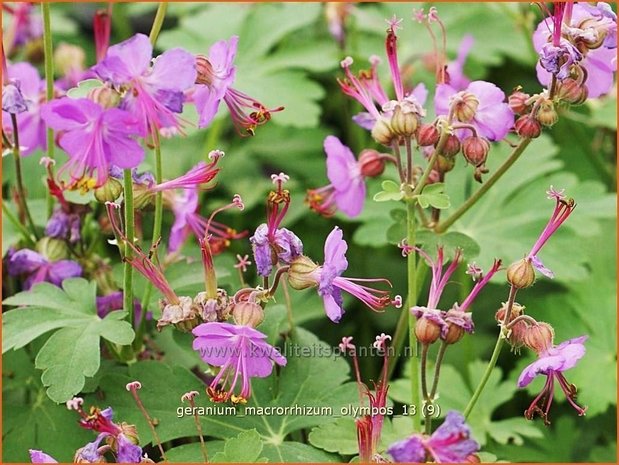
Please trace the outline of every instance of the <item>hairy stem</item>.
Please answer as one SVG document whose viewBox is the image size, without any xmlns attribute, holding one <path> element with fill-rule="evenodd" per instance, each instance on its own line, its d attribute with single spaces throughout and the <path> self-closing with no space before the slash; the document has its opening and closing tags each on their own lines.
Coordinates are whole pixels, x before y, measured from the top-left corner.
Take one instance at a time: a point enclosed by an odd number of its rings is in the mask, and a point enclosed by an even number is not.
<svg viewBox="0 0 619 465">
<path fill-rule="evenodd" d="M 19 142 L 19 134 L 16 114 L 11 114 L 11 118 L 13 131 L 13 138 L 14 138 L 12 151 L 15 165 L 16 187 L 17 187 L 18 203 L 24 215 L 32 233 L 37 240 L 38 238 L 36 228 L 26 201 L 26 193 L 23 182 L 23 178 L 21 164 L 21 158 Z"/>
<path fill-rule="evenodd" d="M 129 261 L 132 256 L 132 250 L 130 245 L 134 240 L 135 233 L 134 226 L 133 186 L 131 169 L 125 169 L 123 173 L 124 177 L 124 209 L 125 235 L 128 241 L 125 245 L 124 256 L 125 263 L 124 264 L 123 291 L 123 308 L 128 314 L 130 324 L 134 327 L 134 316 L 133 293 L 132 284 L 133 286 L 133 269 Z M 142 313 L 145 314 L 144 310 Z"/>
<path fill-rule="evenodd" d="M 477 387 L 463 413 L 464 417 L 467 418 L 475 406 L 487 383 L 497 362 L 502 348 L 505 342 L 506 336 L 504 331 L 508 324 L 511 314 L 517 291 L 517 289 L 512 286 L 510 291 L 505 316 L 500 328 L 499 333 L 491 358 L 481 379 Z"/>
<path fill-rule="evenodd" d="M 405 306 L 401 311 L 400 316 L 396 325 L 396 329 L 394 333 L 393 342 L 392 346 L 394 350 L 389 352 L 388 375 L 388 379 L 390 379 L 394 371 L 403 346 L 406 339 L 406 335 L 408 328 L 408 313 L 410 313 L 409 308 Z M 421 287 L 425 278 L 428 268 L 423 261 L 420 261 L 416 272 L 418 289 Z"/>
<path fill-rule="evenodd" d="M 528 146 L 531 141 L 529 138 L 523 138 L 509 156 L 491 177 L 487 179 L 483 185 L 473 194 L 453 213 L 446 219 L 434 228 L 436 233 L 443 233 L 472 207 L 505 173 L 517 160 Z"/>
<path fill-rule="evenodd" d="M 50 2 L 42 2 L 41 5 L 43 21 L 44 60 L 44 64 L 46 87 L 46 101 L 51 101 L 54 96 L 54 88 L 53 47 L 51 31 L 50 6 Z M 47 149 L 47 155 L 50 159 L 54 159 L 54 133 L 52 128 L 47 127 L 47 137 L 46 141 Z M 47 198 L 47 216 L 50 217 L 53 211 L 54 199 L 50 192 L 47 191 L 46 200 Z M 52 179 L 54 172 L 53 163 L 49 168 Z"/>
<path fill-rule="evenodd" d="M 418 345 L 414 329 L 415 327 L 415 320 L 410 311 L 407 311 L 409 335 L 409 346 L 411 354 L 411 383 L 412 395 L 411 399 L 412 405 L 419 407 L 420 403 L 419 368 L 419 364 Z M 411 253 L 407 257 L 407 287 L 408 285 L 407 309 L 415 305 L 417 301 L 416 265 L 416 255 Z M 407 207 L 407 241 L 409 245 L 414 246 L 416 241 L 415 212 L 415 206 L 416 202 L 412 199 L 407 199 L 406 203 Z M 413 422 L 415 431 L 419 431 L 421 426 L 421 420 L 420 415 L 413 415 Z"/>
</svg>

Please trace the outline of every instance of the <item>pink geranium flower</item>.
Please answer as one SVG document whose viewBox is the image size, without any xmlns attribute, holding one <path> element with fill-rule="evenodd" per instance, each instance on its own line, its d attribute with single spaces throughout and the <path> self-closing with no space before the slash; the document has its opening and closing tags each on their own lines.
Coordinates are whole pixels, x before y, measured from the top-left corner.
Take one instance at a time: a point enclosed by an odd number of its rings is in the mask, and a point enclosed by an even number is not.
<svg viewBox="0 0 619 465">
<path fill-rule="evenodd" d="M 144 151 L 135 138 L 140 132 L 137 120 L 129 113 L 117 108 L 104 108 L 91 100 L 83 99 L 63 98 L 49 102 L 42 108 L 41 114 L 46 123 L 58 133 L 58 145 L 69 154 L 69 161 L 59 170 L 59 174 L 66 170 L 70 173 L 72 187 L 90 188 L 102 185 L 106 181 L 112 164 L 124 169 L 137 167 L 144 157 Z"/>
</svg>

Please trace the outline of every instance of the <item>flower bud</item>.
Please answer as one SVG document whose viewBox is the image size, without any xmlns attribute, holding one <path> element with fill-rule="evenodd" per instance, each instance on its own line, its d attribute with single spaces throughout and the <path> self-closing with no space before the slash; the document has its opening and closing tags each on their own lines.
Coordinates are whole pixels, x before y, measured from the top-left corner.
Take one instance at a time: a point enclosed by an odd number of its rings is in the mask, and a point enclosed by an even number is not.
<svg viewBox="0 0 619 465">
<path fill-rule="evenodd" d="M 2 110 L 11 114 L 17 114 L 25 112 L 28 110 L 28 105 L 20 89 L 20 84 L 17 82 L 12 82 L 3 86 L 2 93 Z"/>
<path fill-rule="evenodd" d="M 360 153 L 358 162 L 360 169 L 361 175 L 368 177 L 374 177 L 378 176 L 382 174 L 385 168 L 385 160 L 381 154 L 375 150 L 369 149 L 365 149 Z"/>
<path fill-rule="evenodd" d="M 559 117 L 557 112 L 552 101 L 545 99 L 538 107 L 536 115 L 536 119 L 544 126 L 550 127 L 554 125 L 558 121 Z"/>
<path fill-rule="evenodd" d="M 448 135 L 441 154 L 447 157 L 452 157 L 456 155 L 460 151 L 461 147 L 460 141 L 457 136 L 452 134 Z"/>
<path fill-rule="evenodd" d="M 458 342 L 462 338 L 464 334 L 464 328 L 453 323 L 448 323 L 448 330 L 446 335 L 443 339 L 446 344 L 454 344 Z"/>
<path fill-rule="evenodd" d="M 490 145 L 487 139 L 479 136 L 471 136 L 464 139 L 462 143 L 462 151 L 465 158 L 468 162 L 475 166 L 480 166 L 485 162 L 490 149 Z"/>
<path fill-rule="evenodd" d="M 519 90 L 515 90 L 508 98 L 508 104 L 511 110 L 516 114 L 522 114 L 526 112 L 528 108 L 527 101 L 530 97 L 530 95 L 523 92 Z"/>
<path fill-rule="evenodd" d="M 528 138 L 530 139 L 539 137 L 541 133 L 541 124 L 533 117 L 529 114 L 520 117 L 516 120 L 515 125 L 515 129 L 518 135 L 524 138 Z"/>
<path fill-rule="evenodd" d="M 62 75 L 66 76 L 73 72 L 77 72 L 82 71 L 85 67 L 85 62 L 86 58 L 84 50 L 78 46 L 62 42 L 54 49 L 54 65 L 57 72 Z"/>
<path fill-rule="evenodd" d="M 107 86 L 101 86 L 93 89 L 89 91 L 88 96 L 89 99 L 97 103 L 106 109 L 116 107 L 120 104 L 121 98 L 120 94 L 115 90 Z"/>
<path fill-rule="evenodd" d="M 145 208 L 151 204 L 154 197 L 153 193 L 149 189 L 148 187 L 140 184 L 133 184 L 134 205 L 134 209 L 140 210 Z"/>
<path fill-rule="evenodd" d="M 535 270 L 529 259 L 525 258 L 512 264 L 507 269 L 507 279 L 508 283 L 517 289 L 521 289 L 529 287 L 535 282 Z"/>
<path fill-rule="evenodd" d="M 244 301 L 245 302 L 240 302 L 234 305 L 232 311 L 232 317 L 237 325 L 249 326 L 254 328 L 260 325 L 264 319 L 264 310 L 258 303 L 254 302 Z"/>
<path fill-rule="evenodd" d="M 415 327 L 415 334 L 419 342 L 423 344 L 431 344 L 435 342 L 440 336 L 441 330 L 440 326 L 435 322 L 428 318 L 421 317 L 417 319 Z"/>
<path fill-rule="evenodd" d="M 470 122 L 475 116 L 480 102 L 474 94 L 466 91 L 461 91 L 453 97 L 453 113 L 456 119 L 462 122 Z"/>
<path fill-rule="evenodd" d="M 528 324 L 524 321 L 518 321 L 511 328 L 509 335 L 507 339 L 513 350 L 517 350 L 524 345 L 524 340 L 525 334 Z M 510 317 L 508 321 L 512 321 L 516 318 L 524 313 L 524 306 L 519 305 L 518 303 L 513 303 Z M 500 325 L 505 321 L 505 314 L 507 310 L 507 304 L 503 303 L 501 308 L 495 313 L 495 318 Z"/>
<path fill-rule="evenodd" d="M 465 460 L 465 463 L 481 463 L 481 461 L 480 457 L 476 454 L 471 454 L 467 456 Z"/>
<path fill-rule="evenodd" d="M 110 202 L 115 202 L 120 196 L 123 192 L 123 186 L 121 182 L 115 178 L 110 176 L 103 185 L 99 187 L 94 190 L 94 195 L 97 201 L 101 203 Z"/>
<path fill-rule="evenodd" d="M 197 75 L 195 83 L 197 84 L 208 85 L 212 84 L 214 74 L 212 66 L 207 57 L 201 55 L 197 55 L 195 64 Z"/>
<path fill-rule="evenodd" d="M 447 157 L 441 154 L 437 157 L 436 166 L 437 170 L 442 173 L 446 173 L 452 170 L 455 166 L 455 157 Z"/>
<path fill-rule="evenodd" d="M 422 124 L 419 128 L 416 136 L 418 144 L 423 147 L 423 146 L 427 146 L 436 145 L 438 142 L 440 137 L 440 133 L 438 129 L 435 125 L 431 124 Z"/>
<path fill-rule="evenodd" d="M 292 260 L 288 273 L 288 282 L 293 289 L 301 290 L 317 286 L 317 282 L 314 273 L 319 266 L 306 256 L 302 255 Z"/>
<path fill-rule="evenodd" d="M 548 323 L 542 322 L 538 323 L 527 327 L 524 336 L 524 341 L 525 345 L 539 354 L 543 353 L 553 346 L 554 330 Z"/>
<path fill-rule="evenodd" d="M 386 120 L 381 118 L 382 119 L 377 120 L 372 129 L 371 134 L 375 141 L 385 146 L 390 147 L 392 142 L 395 137 L 389 124 Z"/>
<path fill-rule="evenodd" d="M 395 105 L 391 119 L 390 124 L 393 134 L 404 137 L 412 137 L 415 133 L 419 124 L 419 116 L 413 111 L 407 111 L 407 109 L 401 105 Z"/>
<path fill-rule="evenodd" d="M 557 83 L 556 95 L 559 99 L 571 104 L 581 104 L 586 101 L 588 94 L 588 90 L 585 84 L 579 84 L 574 78 L 567 78 Z"/>
<path fill-rule="evenodd" d="M 40 253 L 46 258 L 50 261 L 54 262 L 60 260 L 67 259 L 69 256 L 69 250 L 65 242 L 65 241 L 49 237 L 44 237 L 38 241 L 36 245 L 36 250 Z"/>
</svg>

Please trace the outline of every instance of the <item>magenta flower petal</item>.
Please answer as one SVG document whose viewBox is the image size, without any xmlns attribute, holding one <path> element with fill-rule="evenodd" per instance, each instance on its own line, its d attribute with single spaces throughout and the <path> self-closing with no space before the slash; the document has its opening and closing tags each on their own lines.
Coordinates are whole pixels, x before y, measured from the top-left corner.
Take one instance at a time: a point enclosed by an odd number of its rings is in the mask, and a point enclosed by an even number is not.
<svg viewBox="0 0 619 465">
<path fill-rule="evenodd" d="M 324 267 L 334 269 L 335 274 L 339 276 L 342 272 L 346 270 L 348 266 L 348 262 L 345 255 L 348 248 L 346 241 L 343 238 L 343 233 L 341 229 L 336 226 L 328 236 L 325 241 L 324 254 Z"/>
<path fill-rule="evenodd" d="M 471 431 L 469 427 L 465 422 L 464 416 L 455 411 L 448 412 L 442 425 L 437 428 L 427 443 L 428 449 L 435 462 L 446 463 L 465 463 L 468 456 L 478 451 L 480 447 L 476 441 L 470 438 Z"/>
<path fill-rule="evenodd" d="M 29 451 L 31 462 L 32 463 L 59 463 L 54 458 L 47 454 L 39 450 L 35 450 L 31 449 Z"/>
<path fill-rule="evenodd" d="M 339 323 L 342 317 L 345 312 L 343 308 L 343 304 L 341 295 L 336 288 L 333 292 L 329 293 L 322 296 L 325 312 L 329 319 L 335 323 Z"/>
<path fill-rule="evenodd" d="M 327 155 L 327 176 L 337 190 L 346 190 L 351 182 L 351 172 L 357 167 L 357 161 L 352 151 L 335 136 L 327 136 L 324 142 L 324 149 Z"/>
<path fill-rule="evenodd" d="M 388 448 L 388 452 L 396 463 L 425 463 L 426 453 L 423 441 L 421 437 L 414 435 L 413 436 L 393 444 Z"/>
<path fill-rule="evenodd" d="M 174 48 L 165 52 L 156 59 L 153 65 L 151 73 L 144 78 L 144 82 L 156 88 L 162 88 L 173 91 L 182 92 L 194 85 L 197 73 L 195 67 L 195 56 L 181 48 Z"/>
<path fill-rule="evenodd" d="M 480 103 L 474 118 L 474 122 L 482 136 L 486 137 L 492 141 L 501 140 L 506 136 L 513 125 L 514 121 L 514 114 L 505 102 L 505 93 L 495 85 L 484 81 L 474 81 L 468 86 L 467 90 L 473 94 L 479 99 Z"/>
<path fill-rule="evenodd" d="M 227 88 L 216 88 L 203 85 L 197 87 L 193 95 L 193 100 L 200 116 L 199 119 L 199 127 L 203 128 L 209 125 L 216 115 L 220 104 L 226 92 Z"/>
<path fill-rule="evenodd" d="M 136 77 L 141 76 L 146 72 L 149 66 L 152 55 L 152 46 L 148 37 L 143 34 L 136 34 L 133 37 L 113 46 L 109 47 L 106 57 L 92 69 L 103 79 L 110 81 L 116 85 L 120 85 Z"/>
<path fill-rule="evenodd" d="M 171 229 L 168 246 L 170 253 L 178 250 L 187 238 L 190 232 L 188 222 L 188 217 L 194 213 L 198 206 L 198 194 L 197 189 L 187 189 L 174 198 L 172 207 L 175 219 Z"/>
<path fill-rule="evenodd" d="M 277 349 L 265 342 L 266 337 L 263 333 L 251 327 L 226 323 L 213 322 L 199 325 L 192 331 L 196 338 L 193 344 L 194 350 L 198 350 L 202 359 L 208 363 L 222 368 L 209 387 L 208 391 L 214 401 L 225 401 L 234 395 L 246 399 L 250 396 L 250 377 L 265 377 L 270 375 L 273 369 L 273 361 L 281 366 L 286 365 L 286 360 Z M 235 393 L 236 383 L 240 380 L 243 385 L 239 394 Z"/>
<path fill-rule="evenodd" d="M 70 161 L 60 169 L 69 170 L 73 181 L 77 182 L 86 177 L 92 177 L 96 171 L 97 186 L 103 185 L 108 176 L 111 164 L 124 168 L 134 168 L 143 160 L 144 151 L 134 139 L 139 130 L 133 117 L 126 112 L 116 108 L 105 109 L 88 99 L 73 99 L 66 97 L 48 103 L 42 109 L 42 116 L 50 127 L 61 132 L 58 143 L 69 155 Z"/>
</svg>

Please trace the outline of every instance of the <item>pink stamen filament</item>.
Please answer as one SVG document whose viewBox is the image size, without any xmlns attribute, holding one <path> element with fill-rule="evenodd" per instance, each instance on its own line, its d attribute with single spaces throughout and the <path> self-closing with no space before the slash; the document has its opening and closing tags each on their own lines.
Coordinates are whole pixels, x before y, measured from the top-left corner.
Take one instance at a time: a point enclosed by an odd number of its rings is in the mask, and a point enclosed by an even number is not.
<svg viewBox="0 0 619 465">
<path fill-rule="evenodd" d="M 571 214 L 576 206 L 572 199 L 564 200 L 557 199 L 557 203 L 550 219 L 540 236 L 532 248 L 528 255 L 529 258 L 537 254 L 542 247 L 561 225 Z"/>
<path fill-rule="evenodd" d="M 485 276 L 479 281 L 475 285 L 469 294 L 462 303 L 459 307 L 459 310 L 466 311 L 481 290 L 489 281 L 492 277 L 499 269 L 501 265 L 501 260 L 495 260 L 493 266 Z"/>
</svg>

